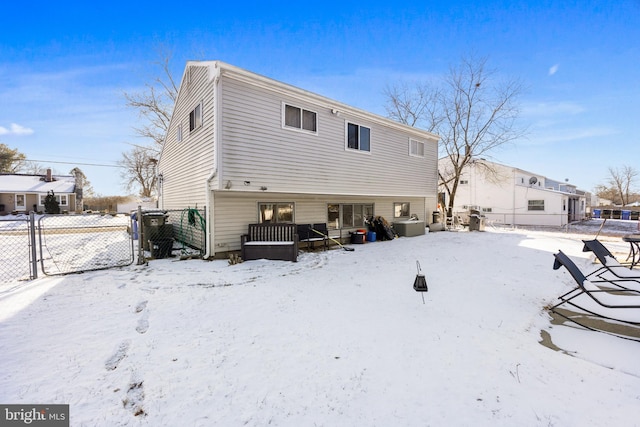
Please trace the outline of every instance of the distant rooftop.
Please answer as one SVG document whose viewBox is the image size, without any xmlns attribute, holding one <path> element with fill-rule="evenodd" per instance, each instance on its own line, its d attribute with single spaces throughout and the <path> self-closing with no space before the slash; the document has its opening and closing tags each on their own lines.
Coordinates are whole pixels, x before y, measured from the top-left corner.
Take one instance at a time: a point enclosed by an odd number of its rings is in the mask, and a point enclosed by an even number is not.
<svg viewBox="0 0 640 427">
<path fill-rule="evenodd" d="M 0 174 L 0 192 L 7 193 L 47 193 L 52 190 L 55 193 L 73 193 L 75 190 L 75 177 L 67 175 L 51 175 L 52 180 L 48 182 L 46 175 L 9 174 Z"/>
</svg>

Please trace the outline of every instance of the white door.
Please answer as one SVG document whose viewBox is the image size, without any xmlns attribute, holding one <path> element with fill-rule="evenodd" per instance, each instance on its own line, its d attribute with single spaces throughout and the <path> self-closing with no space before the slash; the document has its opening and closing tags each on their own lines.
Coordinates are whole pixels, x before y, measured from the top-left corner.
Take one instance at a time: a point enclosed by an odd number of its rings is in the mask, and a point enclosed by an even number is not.
<svg viewBox="0 0 640 427">
<path fill-rule="evenodd" d="M 16 194 L 15 197 L 15 210 L 26 210 L 26 195 L 24 194 Z"/>
</svg>

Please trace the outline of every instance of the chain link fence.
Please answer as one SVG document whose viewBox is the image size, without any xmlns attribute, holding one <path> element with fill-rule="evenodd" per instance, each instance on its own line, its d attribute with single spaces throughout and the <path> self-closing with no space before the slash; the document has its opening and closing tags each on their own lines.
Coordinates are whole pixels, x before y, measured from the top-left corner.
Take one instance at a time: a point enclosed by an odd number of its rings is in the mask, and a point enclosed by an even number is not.
<svg viewBox="0 0 640 427">
<path fill-rule="evenodd" d="M 23 219 L 0 219 L 0 282 L 5 284 L 9 282 L 29 280 L 36 277 L 37 273 L 33 271 L 33 248 L 32 229 L 30 219 L 27 217 Z"/>
<path fill-rule="evenodd" d="M 188 258 L 202 257 L 206 251 L 206 215 L 205 210 L 187 208 L 180 210 L 140 210 L 133 215 L 134 220 L 133 224 L 134 238 L 138 240 L 138 254 L 139 264 L 149 259 L 157 259 L 178 256 Z"/>
<path fill-rule="evenodd" d="M 87 214 L 83 215 L 44 215 L 39 218 L 38 223 L 41 268 L 45 275 L 57 275 L 104 269 L 129 265 L 134 262 L 134 252 L 133 241 L 131 237 L 131 219 L 129 215 L 119 214 Z"/>
<path fill-rule="evenodd" d="M 32 214 L 23 218 L 0 218 L 0 283 L 10 283 L 35 279 L 38 275 L 38 263 L 42 272 L 47 275 L 59 275 L 127 266 L 133 263 L 137 252 L 139 265 L 147 260 L 177 256 L 188 258 L 200 258 L 206 253 L 206 211 L 188 208 L 180 210 L 140 210 L 133 214 L 36 215 Z"/>
</svg>

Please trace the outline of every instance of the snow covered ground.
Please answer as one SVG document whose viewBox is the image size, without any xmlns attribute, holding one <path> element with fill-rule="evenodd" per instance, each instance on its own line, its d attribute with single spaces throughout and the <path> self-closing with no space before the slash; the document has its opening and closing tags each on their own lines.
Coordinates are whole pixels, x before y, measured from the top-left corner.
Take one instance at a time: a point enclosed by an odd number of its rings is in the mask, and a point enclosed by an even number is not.
<svg viewBox="0 0 640 427">
<path fill-rule="evenodd" d="M 593 238 L 597 230 L 593 223 L 572 233 L 487 228 L 486 232 L 443 232 L 354 246 L 354 253 L 336 249 L 301 254 L 297 263 L 259 260 L 231 266 L 224 260 L 211 261 L 166 259 L 121 268 L 0 285 L 0 403 L 69 403 L 72 426 L 428 426 L 640 426 L 640 343 L 564 325 L 553 325 L 545 308 L 574 284 L 565 270 L 552 270 L 553 253 L 562 248 L 584 271 L 594 267 L 588 254 L 582 252 L 581 238 Z M 624 259 L 629 248 L 614 232 L 599 236 L 608 248 Z M 424 301 L 412 288 L 419 260 L 429 288 Z M 561 352 L 539 344 L 546 333 Z M 632 232 L 637 223 L 625 221 L 622 234 Z"/>
</svg>

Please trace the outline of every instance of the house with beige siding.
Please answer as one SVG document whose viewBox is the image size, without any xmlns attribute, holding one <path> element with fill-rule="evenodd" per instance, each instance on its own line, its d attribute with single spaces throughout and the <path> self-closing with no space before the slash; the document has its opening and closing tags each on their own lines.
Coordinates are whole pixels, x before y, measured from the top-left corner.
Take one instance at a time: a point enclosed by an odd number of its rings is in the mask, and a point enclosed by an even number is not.
<svg viewBox="0 0 640 427">
<path fill-rule="evenodd" d="M 0 174 L 0 215 L 16 213 L 41 212 L 45 211 L 45 197 L 52 191 L 59 205 L 61 212 L 82 212 L 82 192 L 81 181 L 78 176 L 52 174 L 51 169 L 47 169 L 46 174 Z"/>
<path fill-rule="evenodd" d="M 295 223 L 327 223 L 332 236 L 348 236 L 349 231 L 365 227 L 365 218 L 379 215 L 391 222 L 405 220 L 414 215 L 425 221 L 437 207 L 437 170 L 438 136 L 344 104 L 317 94 L 217 61 L 191 61 L 186 64 L 171 120 L 157 167 L 159 204 L 160 209 L 205 208 L 207 213 L 206 232 L 206 257 L 240 249 L 240 237 L 251 223 L 272 222 Z"/>
</svg>

